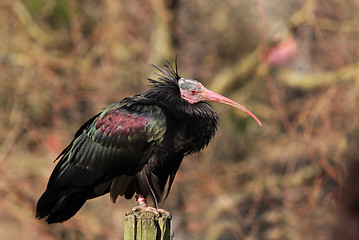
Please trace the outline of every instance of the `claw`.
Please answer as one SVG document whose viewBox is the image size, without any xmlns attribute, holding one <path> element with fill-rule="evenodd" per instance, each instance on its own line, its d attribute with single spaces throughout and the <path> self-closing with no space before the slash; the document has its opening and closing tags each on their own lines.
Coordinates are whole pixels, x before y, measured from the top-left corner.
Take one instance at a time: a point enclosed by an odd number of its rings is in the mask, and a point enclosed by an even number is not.
<svg viewBox="0 0 359 240">
<path fill-rule="evenodd" d="M 166 210 L 162 209 L 157 209 L 157 212 L 161 213 L 163 217 L 164 216 L 168 216 L 171 221 L 172 217 L 172 216 L 170 212 Z"/>
</svg>

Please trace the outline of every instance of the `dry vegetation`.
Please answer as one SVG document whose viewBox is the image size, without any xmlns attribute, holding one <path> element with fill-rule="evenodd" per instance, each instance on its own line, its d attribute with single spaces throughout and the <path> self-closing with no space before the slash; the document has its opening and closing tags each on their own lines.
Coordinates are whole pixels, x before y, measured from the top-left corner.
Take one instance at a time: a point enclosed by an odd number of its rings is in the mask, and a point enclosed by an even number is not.
<svg viewBox="0 0 359 240">
<path fill-rule="evenodd" d="M 211 89 L 237 100 L 257 115 L 263 122 L 262 128 L 242 113 L 222 105 L 214 104 L 220 116 L 219 132 L 205 151 L 185 159 L 176 178 L 172 192 L 163 207 L 173 213 L 173 228 L 177 239 L 358 239 L 359 194 L 358 159 L 359 131 L 358 127 L 359 89 L 358 45 L 359 37 L 359 1 L 339 0 L 266 1 L 222 0 L 205 1 L 175 0 L 130 1 L 2 0 L 0 4 L 0 131 L 0 239 L 122 239 L 123 214 L 136 203 L 122 200 L 112 205 L 108 196 L 89 201 L 74 218 L 63 224 L 49 225 L 34 219 L 36 202 L 43 191 L 57 155 L 68 144 L 77 128 L 99 109 L 126 96 L 142 92 L 147 88 L 146 77 L 153 76 L 150 62 L 159 65 L 178 56 L 180 74 L 185 77 L 198 79 Z"/>
</svg>

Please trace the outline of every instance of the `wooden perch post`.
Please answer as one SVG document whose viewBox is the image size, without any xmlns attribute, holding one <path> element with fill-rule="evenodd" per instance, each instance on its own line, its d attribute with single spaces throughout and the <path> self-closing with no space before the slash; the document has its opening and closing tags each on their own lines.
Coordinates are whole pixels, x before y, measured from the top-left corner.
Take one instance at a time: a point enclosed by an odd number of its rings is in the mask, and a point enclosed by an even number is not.
<svg viewBox="0 0 359 240">
<path fill-rule="evenodd" d="M 170 214 L 156 213 L 145 211 L 139 210 L 141 211 L 130 211 L 125 214 L 124 227 L 124 240 L 171 240 L 171 218 Z"/>
</svg>

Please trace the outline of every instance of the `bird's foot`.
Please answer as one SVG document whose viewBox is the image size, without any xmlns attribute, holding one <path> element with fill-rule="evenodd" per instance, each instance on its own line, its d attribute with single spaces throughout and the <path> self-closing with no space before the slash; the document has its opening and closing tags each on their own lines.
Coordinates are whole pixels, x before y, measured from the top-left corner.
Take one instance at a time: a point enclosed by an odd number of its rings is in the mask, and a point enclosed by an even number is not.
<svg viewBox="0 0 359 240">
<path fill-rule="evenodd" d="M 172 218 L 171 214 L 167 211 L 163 209 L 160 209 L 148 206 L 147 202 L 144 196 L 139 194 L 135 196 L 135 197 L 138 204 L 139 205 L 133 208 L 132 209 L 133 212 L 142 211 L 150 212 L 156 215 L 157 216 L 166 216 L 170 218 L 170 219 Z"/>
<path fill-rule="evenodd" d="M 137 206 L 132 208 L 132 210 L 133 212 L 142 211 L 150 212 L 156 215 L 157 216 L 169 216 L 167 217 L 172 218 L 171 214 L 167 211 L 166 210 L 157 208 L 151 207 L 146 204 L 141 204 Z"/>
</svg>

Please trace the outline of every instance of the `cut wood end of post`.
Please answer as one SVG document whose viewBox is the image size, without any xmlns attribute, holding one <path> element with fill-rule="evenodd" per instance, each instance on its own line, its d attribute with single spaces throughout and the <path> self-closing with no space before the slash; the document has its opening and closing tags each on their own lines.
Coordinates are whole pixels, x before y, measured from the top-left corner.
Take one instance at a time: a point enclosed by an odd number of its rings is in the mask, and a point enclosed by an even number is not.
<svg viewBox="0 0 359 240">
<path fill-rule="evenodd" d="M 161 219 L 167 219 L 167 217 L 170 221 L 172 217 L 170 213 L 166 211 L 162 211 L 154 212 L 142 210 L 135 210 L 137 211 L 130 210 L 132 211 L 128 211 L 125 215 L 125 217 L 129 217 L 132 215 L 141 218 L 146 218 Z"/>
<path fill-rule="evenodd" d="M 167 240 L 171 239 L 171 220 L 172 218 L 170 213 L 164 210 L 158 209 L 159 211 L 153 212 L 155 211 L 136 210 L 138 211 L 129 211 L 125 214 L 124 227 L 124 240 L 141 239 L 154 239 Z"/>
</svg>

